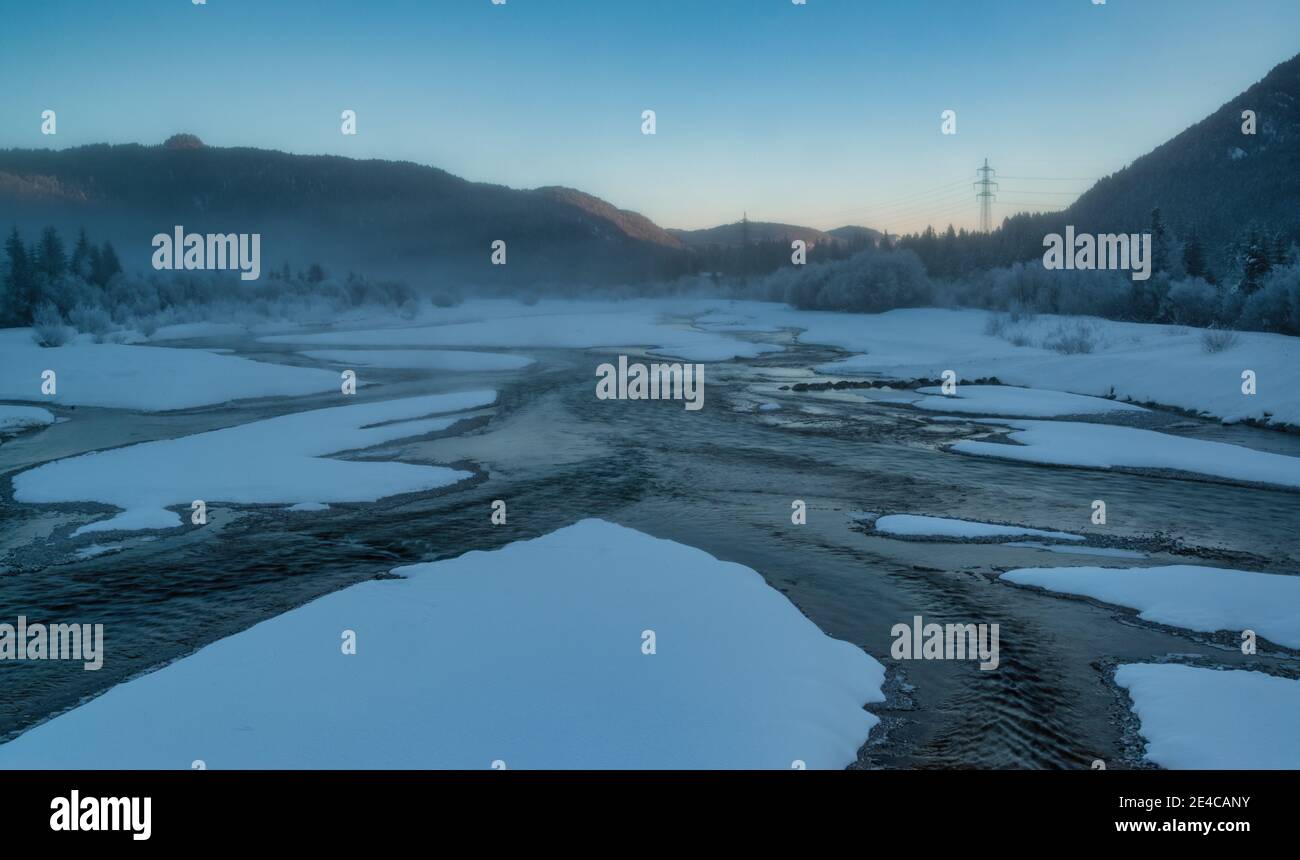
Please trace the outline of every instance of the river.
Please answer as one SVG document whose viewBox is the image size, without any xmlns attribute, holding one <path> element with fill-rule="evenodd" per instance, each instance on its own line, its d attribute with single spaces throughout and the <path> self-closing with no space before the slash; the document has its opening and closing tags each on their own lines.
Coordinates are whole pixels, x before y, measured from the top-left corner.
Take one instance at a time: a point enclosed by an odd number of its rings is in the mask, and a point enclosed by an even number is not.
<svg viewBox="0 0 1300 860">
<path fill-rule="evenodd" d="M 869 708 L 884 719 L 860 753 L 858 767 L 1086 768 L 1098 758 L 1112 768 L 1137 765 L 1141 753 L 1126 700 L 1107 675 L 1116 663 L 1178 655 L 1227 668 L 1251 659 L 1300 677 L 1300 654 L 1272 653 L 1245 658 L 1228 636 L 1195 635 L 1143 622 L 1127 611 L 998 583 L 995 575 L 1011 567 L 1198 563 L 1286 573 L 1300 572 L 1300 493 L 1175 476 L 1040 466 L 951 454 L 944 443 L 996 431 L 967 422 L 937 423 L 879 390 L 797 391 L 789 385 L 821 379 L 809 368 L 844 354 L 764 334 L 789 348 L 757 359 L 707 364 L 705 409 L 688 412 L 680 402 L 602 401 L 594 397 L 595 368 L 608 354 L 568 350 L 528 350 L 540 363 L 524 373 L 430 374 L 422 371 L 370 370 L 355 402 L 492 385 L 501 392 L 499 403 L 443 433 L 349 455 L 457 465 L 478 477 L 446 490 L 308 513 L 209 502 L 209 524 L 129 537 L 121 551 L 78 560 L 67 536 L 96 506 L 16 504 L 9 484 L 14 472 L 51 459 L 140 441 L 173 437 L 336 403 L 338 395 L 252 402 L 167 413 L 81 408 L 65 412 L 72 420 L 0 444 L 0 552 L 9 553 L 0 576 L 0 616 L 104 623 L 108 660 L 98 672 L 60 661 L 9 662 L 0 671 L 0 739 L 8 738 L 91 695 L 324 594 L 403 564 L 449 557 L 540 535 L 585 517 L 600 517 L 755 568 L 827 634 L 858 644 L 888 667 L 887 702 Z M 1102 531 L 1107 544 L 1148 553 L 1146 560 L 1103 559 L 991 544 L 900 540 L 877 536 L 853 517 L 862 512 L 929 514 L 1069 531 Z M 999 623 L 1001 665 L 985 673 L 972 661 L 893 661 L 890 628 L 916 615 L 935 622 Z M 1300 437 L 1162 412 L 1126 419 L 1145 427 L 1300 456 Z M 284 349 L 245 339 L 191 343 L 232 348 L 243 356 L 314 366 L 312 361 Z M 1108 526 L 1095 528 L 1088 520 L 1094 498 L 1107 501 Z M 491 502 L 507 501 L 507 525 L 490 524 Z M 807 523 L 791 523 L 791 501 L 807 502 Z"/>
</svg>

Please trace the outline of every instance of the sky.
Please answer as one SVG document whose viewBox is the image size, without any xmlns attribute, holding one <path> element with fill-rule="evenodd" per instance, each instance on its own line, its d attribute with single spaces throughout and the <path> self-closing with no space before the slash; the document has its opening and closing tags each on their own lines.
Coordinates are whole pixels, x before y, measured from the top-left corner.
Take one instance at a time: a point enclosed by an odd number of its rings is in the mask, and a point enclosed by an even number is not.
<svg viewBox="0 0 1300 860">
<path fill-rule="evenodd" d="M 1001 183 L 994 216 L 1063 206 L 1091 184 L 1203 118 L 1300 50 L 1300 2 L 1293 0 L 870 0 L 546 0 L 206 0 L 4 0 L 0 41 L 0 147 L 69 147 L 92 143 L 159 143 L 175 132 L 192 132 L 209 144 L 407 160 L 439 167 L 471 180 L 524 188 L 566 184 L 671 227 L 700 228 L 747 217 L 826 228 L 855 223 L 899 233 L 934 225 L 976 226 L 975 169 L 988 157 Z M 340 113 L 347 108 L 357 113 L 357 135 L 340 134 Z M 41 113 L 57 112 L 57 135 L 41 135 Z M 940 133 L 944 110 L 956 111 L 956 135 Z M 642 111 L 656 111 L 656 134 L 642 134 Z"/>
</svg>

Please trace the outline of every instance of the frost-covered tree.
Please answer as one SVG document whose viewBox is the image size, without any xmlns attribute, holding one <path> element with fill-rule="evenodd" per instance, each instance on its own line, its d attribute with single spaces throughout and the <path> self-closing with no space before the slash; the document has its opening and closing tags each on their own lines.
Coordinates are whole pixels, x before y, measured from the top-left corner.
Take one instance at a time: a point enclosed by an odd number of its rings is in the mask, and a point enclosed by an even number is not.
<svg viewBox="0 0 1300 860">
<path fill-rule="evenodd" d="M 1258 228 L 1252 228 L 1247 234 L 1245 239 L 1240 245 L 1236 256 L 1239 273 L 1236 290 L 1246 297 L 1254 293 L 1260 286 L 1264 278 L 1272 268 L 1271 242 Z"/>
</svg>

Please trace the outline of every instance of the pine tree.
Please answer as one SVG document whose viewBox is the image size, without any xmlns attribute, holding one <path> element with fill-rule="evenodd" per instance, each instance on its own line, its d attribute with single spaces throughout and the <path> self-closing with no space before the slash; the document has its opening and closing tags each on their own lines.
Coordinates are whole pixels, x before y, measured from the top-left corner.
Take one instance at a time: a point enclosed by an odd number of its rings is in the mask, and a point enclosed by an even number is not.
<svg viewBox="0 0 1300 860">
<path fill-rule="evenodd" d="M 5 284 L 4 316 L 7 323 L 22 325 L 30 321 L 33 309 L 30 303 L 30 298 L 34 276 L 27 250 L 15 226 L 5 244 L 5 250 L 8 262 Z"/>
<path fill-rule="evenodd" d="M 83 280 L 89 280 L 91 273 L 90 263 L 91 259 L 91 246 L 84 227 L 80 229 L 77 241 L 69 263 L 70 272 Z"/>
<path fill-rule="evenodd" d="M 68 263 L 62 240 L 54 227 L 46 227 L 37 245 L 35 253 L 35 262 L 37 270 L 46 278 L 48 283 L 53 283 L 67 271 Z"/>
<path fill-rule="evenodd" d="M 1242 247 L 1240 258 L 1241 277 L 1238 286 L 1238 291 L 1246 295 L 1254 293 L 1260 286 L 1264 278 L 1272 268 L 1272 260 L 1270 254 L 1270 241 L 1257 229 L 1252 229 Z"/>
<path fill-rule="evenodd" d="M 1192 228 L 1184 248 L 1183 260 L 1185 269 L 1189 277 L 1206 278 L 1204 251 L 1201 245 L 1196 230 Z"/>
<path fill-rule="evenodd" d="M 1169 262 L 1166 241 L 1165 229 L 1160 208 L 1156 207 L 1151 212 L 1151 224 L 1150 229 L 1152 254 L 1151 267 L 1153 272 L 1162 272 L 1168 270 Z"/>
<path fill-rule="evenodd" d="M 101 247 L 93 248 L 91 256 L 91 278 L 92 282 L 102 287 L 106 286 L 113 276 L 121 272 L 122 268 L 115 251 L 110 243 L 105 241 Z"/>
<path fill-rule="evenodd" d="M 750 254 L 750 237 L 749 222 L 747 216 L 747 212 L 742 214 L 739 256 L 739 266 L 741 285 L 746 284 L 749 270 Z"/>
</svg>

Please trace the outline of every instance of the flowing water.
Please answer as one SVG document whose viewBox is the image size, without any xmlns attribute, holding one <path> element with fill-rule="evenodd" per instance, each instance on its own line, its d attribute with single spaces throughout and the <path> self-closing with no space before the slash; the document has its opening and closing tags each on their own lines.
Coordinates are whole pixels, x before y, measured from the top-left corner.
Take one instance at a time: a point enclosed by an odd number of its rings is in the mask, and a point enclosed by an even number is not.
<svg viewBox="0 0 1300 860">
<path fill-rule="evenodd" d="M 945 443 L 998 431 L 968 422 L 935 422 L 880 390 L 794 391 L 791 384 L 819 380 L 808 368 L 840 354 L 772 337 L 790 348 L 757 360 L 708 364 L 705 409 L 691 413 L 679 401 L 600 401 L 594 396 L 595 366 L 608 356 L 578 351 L 532 351 L 540 365 L 521 374 L 451 374 L 368 370 L 356 402 L 491 385 L 502 393 L 498 404 L 435 436 L 403 441 L 347 456 L 449 464 L 472 470 L 478 477 L 449 489 L 306 513 L 209 502 L 209 524 L 141 535 L 69 539 L 71 529 L 108 511 L 92 505 L 25 506 L 12 501 L 11 475 L 39 462 L 101 448 L 182 435 L 338 402 L 337 395 L 253 402 L 162 414 L 83 408 L 63 412 L 72 420 L 0 445 L 0 553 L 0 618 L 104 623 L 108 660 L 94 673 L 71 661 L 6 662 L 0 669 L 0 740 L 13 735 L 115 684 L 331 591 L 408 563 L 438 559 L 543 534 L 585 517 L 602 517 L 755 568 L 829 635 L 858 644 L 888 667 L 887 702 L 868 708 L 884 719 L 860 753 L 859 767 L 1087 767 L 1097 758 L 1114 768 L 1139 763 L 1140 752 L 1124 695 L 1108 679 L 1115 663 L 1178 656 L 1207 666 L 1262 665 L 1293 677 L 1300 675 L 1300 655 L 1269 647 L 1246 659 L 1229 635 L 1199 636 L 1138 621 L 1132 612 L 998 583 L 995 574 L 1012 567 L 1197 563 L 1288 573 L 1300 572 L 1300 493 L 1169 475 L 1108 472 L 1013 463 L 949 453 Z M 911 512 L 1099 534 L 1091 543 L 1145 552 L 1142 561 L 1063 554 L 991 544 L 888 539 L 857 521 L 861 513 Z M 893 661 L 890 628 L 917 615 L 929 622 L 998 623 L 1001 665 L 985 673 L 972 661 Z M 1140 426 L 1300 456 L 1300 437 L 1247 427 L 1227 427 L 1171 413 L 1154 412 L 1125 420 Z M 247 341 L 222 344 L 254 358 L 311 364 L 293 353 Z M 93 543 L 123 545 L 118 551 L 79 560 L 73 553 Z M 493 526 L 488 518 L 495 498 L 508 502 L 508 525 Z M 1093 499 L 1107 501 L 1108 526 L 1089 524 Z M 791 523 L 791 502 L 806 501 L 807 523 Z"/>
</svg>

